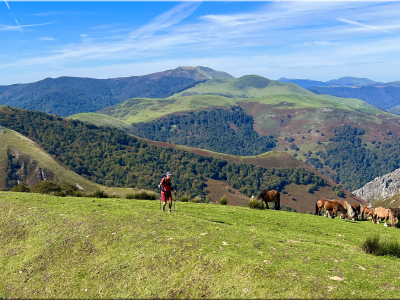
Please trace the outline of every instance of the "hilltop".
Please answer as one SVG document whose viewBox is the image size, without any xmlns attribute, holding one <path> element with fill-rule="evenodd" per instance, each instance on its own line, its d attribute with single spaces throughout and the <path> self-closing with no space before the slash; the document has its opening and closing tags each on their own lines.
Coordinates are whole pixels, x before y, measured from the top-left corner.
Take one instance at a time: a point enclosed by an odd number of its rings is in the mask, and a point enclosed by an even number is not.
<svg viewBox="0 0 400 300">
<path fill-rule="evenodd" d="M 101 79 L 70 77 L 48 78 L 37 82 L 26 84 L 17 84 L 6 86 L 0 86 L 0 105 L 7 105 L 18 108 L 42 111 L 48 113 L 59 115 L 64 117 L 78 113 L 85 112 L 94 112 L 106 107 L 111 106 L 132 98 L 143 97 L 154 98 L 167 97 L 177 92 L 187 88 L 199 82 L 214 78 L 231 78 L 232 76 L 224 72 L 216 71 L 210 68 L 202 67 L 179 67 L 175 69 L 146 75 L 108 79 Z"/>
</svg>

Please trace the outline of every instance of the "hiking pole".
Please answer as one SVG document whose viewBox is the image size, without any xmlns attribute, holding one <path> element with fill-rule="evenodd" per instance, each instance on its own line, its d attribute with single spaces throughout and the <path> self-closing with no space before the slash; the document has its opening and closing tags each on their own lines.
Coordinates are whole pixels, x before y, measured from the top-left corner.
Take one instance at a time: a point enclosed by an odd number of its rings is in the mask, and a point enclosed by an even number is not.
<svg viewBox="0 0 400 300">
<path fill-rule="evenodd" d="M 174 207 L 174 211 L 175 213 L 175 208 L 177 197 L 177 193 L 178 192 L 174 191 L 175 195 Z"/>
</svg>

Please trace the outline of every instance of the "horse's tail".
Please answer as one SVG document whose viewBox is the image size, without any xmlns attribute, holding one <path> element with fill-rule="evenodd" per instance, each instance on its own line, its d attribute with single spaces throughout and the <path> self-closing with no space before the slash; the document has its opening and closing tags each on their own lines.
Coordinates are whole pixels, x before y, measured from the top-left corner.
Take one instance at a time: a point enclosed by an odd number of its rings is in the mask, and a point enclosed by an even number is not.
<svg viewBox="0 0 400 300">
<path fill-rule="evenodd" d="M 346 203 L 347 207 L 347 215 L 351 217 L 351 218 L 355 217 L 355 213 L 353 208 L 347 201 L 343 201 Z"/>
<path fill-rule="evenodd" d="M 256 199 L 259 200 L 261 198 L 263 198 L 263 193 L 264 195 L 265 190 L 263 190 L 257 195 Z"/>
<path fill-rule="evenodd" d="M 315 205 L 315 211 L 314 215 L 319 215 L 319 213 L 318 200 Z"/>
</svg>

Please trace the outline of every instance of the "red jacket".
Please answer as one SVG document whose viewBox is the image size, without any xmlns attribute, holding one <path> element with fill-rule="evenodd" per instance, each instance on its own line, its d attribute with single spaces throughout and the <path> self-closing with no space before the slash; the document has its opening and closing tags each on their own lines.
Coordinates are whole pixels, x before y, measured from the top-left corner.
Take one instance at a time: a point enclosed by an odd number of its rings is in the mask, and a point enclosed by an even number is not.
<svg viewBox="0 0 400 300">
<path fill-rule="evenodd" d="M 171 179 L 166 179 L 168 178 L 164 177 L 161 180 L 160 184 L 161 190 L 162 192 L 166 193 L 170 193 L 174 188 L 173 188 Z"/>
</svg>

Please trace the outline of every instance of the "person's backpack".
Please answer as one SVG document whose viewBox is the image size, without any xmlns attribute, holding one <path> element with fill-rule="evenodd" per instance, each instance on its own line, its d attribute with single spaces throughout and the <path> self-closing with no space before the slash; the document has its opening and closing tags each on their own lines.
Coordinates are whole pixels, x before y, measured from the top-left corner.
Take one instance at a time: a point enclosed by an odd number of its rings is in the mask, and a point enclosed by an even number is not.
<svg viewBox="0 0 400 300">
<path fill-rule="evenodd" d="M 161 176 L 159 180 L 158 189 L 161 189 L 161 182 L 164 177 L 166 178 L 166 174 L 165 174 L 161 175 Z"/>
<path fill-rule="evenodd" d="M 161 189 L 161 182 L 164 177 L 166 178 L 166 174 L 165 174 L 161 175 L 161 176 L 159 180 L 158 189 L 162 190 Z M 169 185 L 171 185 L 171 187 L 175 190 L 174 184 L 173 183 L 171 178 L 170 181 Z"/>
</svg>

